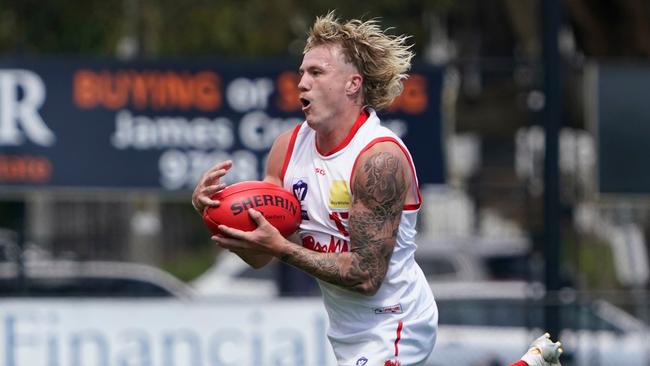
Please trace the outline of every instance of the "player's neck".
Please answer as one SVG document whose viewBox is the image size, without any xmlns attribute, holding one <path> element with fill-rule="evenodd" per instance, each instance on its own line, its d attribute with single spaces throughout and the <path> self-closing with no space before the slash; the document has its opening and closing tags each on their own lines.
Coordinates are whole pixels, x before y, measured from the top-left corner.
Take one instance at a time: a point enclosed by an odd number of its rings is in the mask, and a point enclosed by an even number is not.
<svg viewBox="0 0 650 366">
<path fill-rule="evenodd" d="M 322 129 L 316 132 L 316 136 L 317 146 L 320 153 L 325 154 L 333 150 L 340 145 L 347 136 L 362 112 L 364 108 L 362 107 L 349 109 L 330 124 L 328 129 Z"/>
</svg>

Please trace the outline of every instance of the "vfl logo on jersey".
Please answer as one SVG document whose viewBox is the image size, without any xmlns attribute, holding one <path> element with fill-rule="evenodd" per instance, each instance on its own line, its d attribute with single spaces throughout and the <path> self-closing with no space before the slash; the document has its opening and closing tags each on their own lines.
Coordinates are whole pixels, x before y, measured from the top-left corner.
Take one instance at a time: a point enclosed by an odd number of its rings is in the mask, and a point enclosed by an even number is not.
<svg viewBox="0 0 650 366">
<path fill-rule="evenodd" d="M 300 179 L 295 183 L 294 183 L 292 187 L 293 189 L 293 193 L 295 197 L 302 201 L 305 199 L 307 193 L 308 187 L 307 183 L 305 182 L 301 179 Z"/>
<path fill-rule="evenodd" d="M 302 220 L 310 220 L 306 210 L 302 208 L 302 204 L 305 199 L 308 190 L 308 186 L 306 182 L 300 179 L 292 185 L 293 195 L 299 200 L 301 204 L 301 216 Z"/>
<path fill-rule="evenodd" d="M 364 357 L 360 357 L 356 362 L 355 366 L 365 366 L 367 364 L 368 360 L 368 358 Z"/>
<path fill-rule="evenodd" d="M 347 209 L 351 208 L 351 195 L 348 187 L 348 183 L 343 180 L 336 180 L 331 182 L 330 190 L 329 195 L 329 208 L 334 210 Z"/>
</svg>

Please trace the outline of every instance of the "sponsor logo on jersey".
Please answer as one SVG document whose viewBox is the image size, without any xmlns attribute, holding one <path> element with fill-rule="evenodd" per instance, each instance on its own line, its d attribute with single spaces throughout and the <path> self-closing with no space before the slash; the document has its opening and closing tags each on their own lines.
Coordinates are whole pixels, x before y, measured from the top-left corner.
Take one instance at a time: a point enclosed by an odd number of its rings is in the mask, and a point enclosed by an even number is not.
<svg viewBox="0 0 650 366">
<path fill-rule="evenodd" d="M 347 224 L 349 216 L 349 211 L 340 211 L 338 212 L 330 212 L 329 217 L 336 225 L 338 231 L 346 237 L 351 236 L 347 230 Z"/>
<path fill-rule="evenodd" d="M 395 305 L 377 308 L 374 309 L 374 313 L 377 314 L 399 314 L 404 313 L 402 309 L 401 304 L 397 304 Z"/>
<path fill-rule="evenodd" d="M 335 180 L 331 182 L 329 196 L 329 207 L 334 210 L 347 209 L 351 208 L 351 196 L 350 191 L 348 187 L 348 183 L 343 180 Z"/>
<path fill-rule="evenodd" d="M 302 239 L 303 247 L 314 251 L 326 253 L 332 253 L 349 252 L 349 246 L 348 241 L 342 239 L 338 239 L 333 236 L 330 236 L 330 240 L 328 244 L 324 244 L 319 242 L 311 235 L 307 235 Z"/>
<path fill-rule="evenodd" d="M 401 362 L 398 360 L 386 360 L 384 364 L 384 366 L 401 366 Z"/>
<path fill-rule="evenodd" d="M 368 358 L 361 356 L 356 362 L 355 366 L 365 366 L 367 364 L 368 360 Z"/>
</svg>

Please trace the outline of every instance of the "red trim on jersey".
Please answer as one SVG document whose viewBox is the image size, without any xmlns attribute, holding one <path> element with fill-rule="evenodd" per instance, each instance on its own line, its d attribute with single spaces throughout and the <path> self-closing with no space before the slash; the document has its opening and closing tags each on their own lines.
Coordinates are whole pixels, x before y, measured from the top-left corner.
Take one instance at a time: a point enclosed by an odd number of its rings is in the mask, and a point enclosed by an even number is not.
<svg viewBox="0 0 650 366">
<path fill-rule="evenodd" d="M 332 150 L 324 154 L 320 154 L 323 156 L 330 156 L 346 147 L 350 142 L 356 133 L 362 125 L 366 122 L 369 117 L 369 112 L 364 109 L 360 114 L 356 121 L 354 123 L 351 129 L 345 139 L 337 146 Z M 316 139 L 316 148 L 319 153 L 321 152 Z"/>
<path fill-rule="evenodd" d="M 280 174 L 280 179 L 284 185 L 284 179 L 289 162 L 293 152 L 298 133 L 303 123 L 299 123 L 301 124 L 296 125 L 291 135 L 290 139 L 285 156 L 282 168 Z"/>
<path fill-rule="evenodd" d="M 396 333 L 396 338 L 394 343 L 395 353 L 396 358 L 399 354 L 398 343 L 400 341 L 401 337 L 401 333 L 403 326 L 403 322 L 400 320 L 398 324 L 397 330 Z"/>
<path fill-rule="evenodd" d="M 416 210 L 420 207 L 421 203 L 418 203 L 416 204 L 405 204 L 403 207 L 404 210 Z M 418 192 L 418 197 L 419 195 L 419 190 Z M 421 198 L 420 199 L 419 197 L 420 201 L 421 202 Z"/>
<path fill-rule="evenodd" d="M 525 361 L 521 360 L 519 361 L 514 363 L 509 366 L 529 366 Z"/>
<path fill-rule="evenodd" d="M 354 183 L 353 185 L 354 172 L 360 156 L 366 151 L 376 144 L 382 142 L 392 142 L 396 144 L 402 150 L 408 161 L 414 178 L 414 182 L 417 187 L 417 191 L 418 203 L 409 204 L 405 204 L 403 207 L 404 210 L 417 210 L 421 205 L 422 200 L 413 163 L 405 147 L 400 144 L 394 137 L 385 136 L 374 139 L 363 148 L 358 155 L 353 165 L 350 178 L 350 190 L 353 195 L 353 191 Z"/>
</svg>

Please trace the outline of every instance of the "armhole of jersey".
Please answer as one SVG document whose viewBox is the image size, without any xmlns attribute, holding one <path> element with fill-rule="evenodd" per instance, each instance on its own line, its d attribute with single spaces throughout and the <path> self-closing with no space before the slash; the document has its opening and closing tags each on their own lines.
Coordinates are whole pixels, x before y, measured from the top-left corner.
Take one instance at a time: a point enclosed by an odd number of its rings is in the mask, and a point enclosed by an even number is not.
<svg viewBox="0 0 650 366">
<path fill-rule="evenodd" d="M 291 135 L 290 139 L 285 156 L 280 175 L 281 182 L 284 186 L 284 179 L 294 148 L 298 133 L 302 126 L 302 122 L 301 124 L 296 125 Z"/>
<path fill-rule="evenodd" d="M 405 204 L 403 207 L 404 210 L 416 210 L 420 208 L 422 200 L 419 188 L 419 185 L 412 160 L 408 152 L 395 138 L 391 137 L 380 137 L 371 141 L 360 151 L 355 160 L 351 171 L 349 180 L 350 184 L 350 191 L 353 195 L 353 186 L 354 172 L 356 168 L 358 161 L 359 157 L 366 151 L 376 144 L 382 142 L 391 142 L 397 145 L 401 149 L 408 161 L 410 166 L 415 185 L 415 194 L 416 192 L 418 202 L 411 204 Z"/>
</svg>

